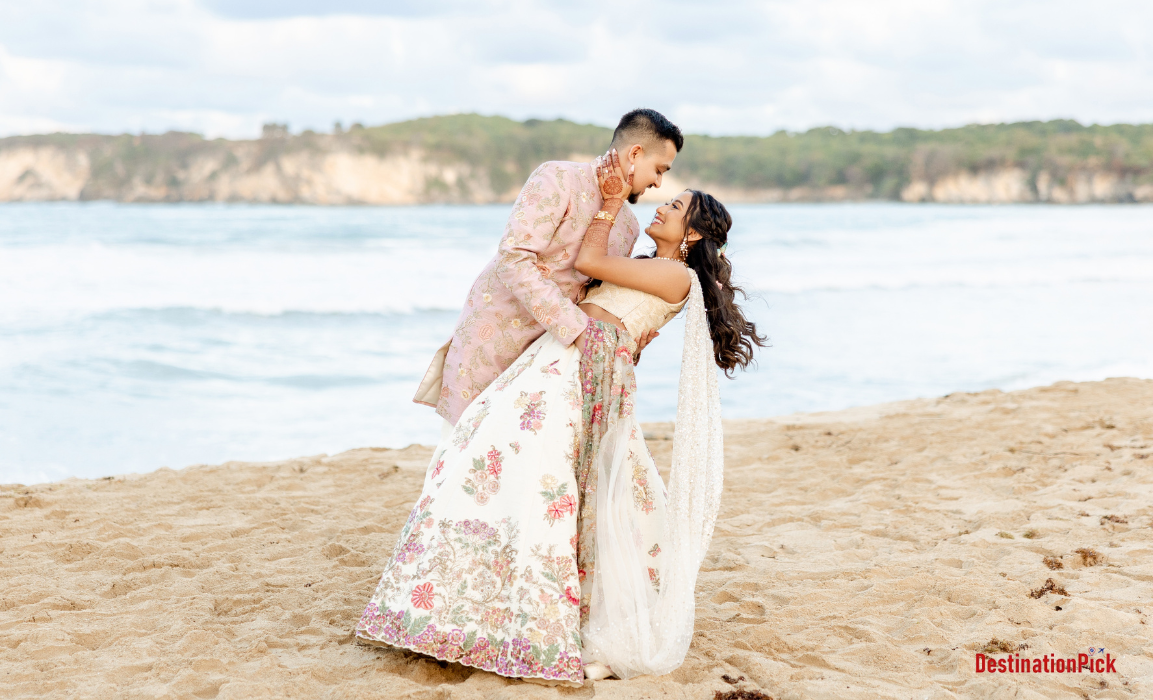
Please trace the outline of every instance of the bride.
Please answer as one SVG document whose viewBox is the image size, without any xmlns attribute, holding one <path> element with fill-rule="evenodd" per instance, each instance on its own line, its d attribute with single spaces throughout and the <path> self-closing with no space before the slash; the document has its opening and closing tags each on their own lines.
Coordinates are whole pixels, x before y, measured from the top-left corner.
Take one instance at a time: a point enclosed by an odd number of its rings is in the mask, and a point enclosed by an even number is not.
<svg viewBox="0 0 1153 700">
<path fill-rule="evenodd" d="M 614 151 L 602 159 L 597 174 L 605 204 L 586 233 L 575 267 L 601 284 L 591 287 L 579 307 L 590 317 L 585 332 L 567 348 L 546 332 L 475 400 L 434 452 L 421 494 L 399 536 L 397 545 L 354 632 L 360 642 L 399 647 L 511 677 L 579 686 L 585 679 L 669 673 L 682 663 L 693 632 L 695 581 L 713 531 L 722 486 L 723 448 L 715 364 L 728 373 L 751 362 L 754 347 L 765 343 L 736 304 L 730 262 L 723 256 L 732 219 L 721 203 L 704 192 L 687 191 L 659 208 L 646 232 L 657 245 L 653 258 L 608 257 L 608 233 L 623 204 L 626 176 Z M 636 338 L 665 324 L 684 307 L 687 311 L 670 479 L 666 489 L 647 448 L 634 410 Z"/>
</svg>

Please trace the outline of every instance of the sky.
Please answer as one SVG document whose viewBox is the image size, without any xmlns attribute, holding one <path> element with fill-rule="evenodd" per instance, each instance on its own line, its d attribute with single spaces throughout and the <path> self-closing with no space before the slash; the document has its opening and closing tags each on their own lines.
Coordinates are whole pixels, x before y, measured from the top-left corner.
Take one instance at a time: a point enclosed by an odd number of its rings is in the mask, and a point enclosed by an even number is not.
<svg viewBox="0 0 1153 700">
<path fill-rule="evenodd" d="M 255 138 L 265 122 L 289 123 L 291 130 L 331 131 L 335 121 L 372 125 L 430 115 L 465 112 L 615 125 L 621 113 L 640 105 L 660 110 L 690 133 L 759 135 L 831 125 L 846 129 L 939 128 L 974 123 L 1070 118 L 1086 123 L 1153 123 L 1153 1 L 984 0 L 816 0 L 805 2 L 759 2 L 738 0 L 621 2 L 430 0 L 371 2 L 364 0 L 0 0 L 0 136 L 59 131 L 113 133 L 183 130 L 233 138 Z"/>
</svg>

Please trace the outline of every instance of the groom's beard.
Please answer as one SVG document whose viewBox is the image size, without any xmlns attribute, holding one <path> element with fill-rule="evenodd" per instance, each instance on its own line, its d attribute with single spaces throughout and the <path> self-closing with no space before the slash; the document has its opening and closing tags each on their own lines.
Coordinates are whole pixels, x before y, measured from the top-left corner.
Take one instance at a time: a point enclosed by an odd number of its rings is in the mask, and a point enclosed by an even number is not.
<svg viewBox="0 0 1153 700">
<path fill-rule="evenodd" d="M 630 204 L 636 204 L 640 195 L 635 193 L 630 194 L 627 200 Z"/>
</svg>

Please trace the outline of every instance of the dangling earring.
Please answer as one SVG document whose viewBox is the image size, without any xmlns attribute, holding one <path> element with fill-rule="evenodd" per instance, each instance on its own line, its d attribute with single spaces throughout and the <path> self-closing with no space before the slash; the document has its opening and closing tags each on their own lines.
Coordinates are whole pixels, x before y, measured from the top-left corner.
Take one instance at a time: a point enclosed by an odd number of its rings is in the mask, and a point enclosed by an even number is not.
<svg viewBox="0 0 1153 700">
<path fill-rule="evenodd" d="M 682 262 L 686 262 L 687 260 L 688 247 L 686 242 L 687 240 L 687 232 L 679 247 L 680 256 Z"/>
</svg>

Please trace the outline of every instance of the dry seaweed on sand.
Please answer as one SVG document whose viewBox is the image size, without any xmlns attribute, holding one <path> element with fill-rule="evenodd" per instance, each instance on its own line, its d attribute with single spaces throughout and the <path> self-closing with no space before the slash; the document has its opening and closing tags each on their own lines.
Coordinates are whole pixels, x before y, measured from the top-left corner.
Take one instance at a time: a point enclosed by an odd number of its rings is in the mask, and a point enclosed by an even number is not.
<svg viewBox="0 0 1153 700">
<path fill-rule="evenodd" d="M 1102 563 L 1105 557 L 1095 550 L 1090 548 L 1079 548 L 1073 551 L 1081 556 L 1083 566 L 1095 566 Z"/>
<path fill-rule="evenodd" d="M 1069 596 L 1067 590 L 1061 585 L 1056 584 L 1052 578 L 1048 578 L 1043 586 L 1030 592 L 1028 597 L 1039 599 L 1047 593 L 1052 593 L 1056 595 Z"/>
<path fill-rule="evenodd" d="M 979 651 L 986 654 L 1011 653 L 1018 651 L 1022 646 L 1014 643 L 994 637 Z"/>
<path fill-rule="evenodd" d="M 1100 517 L 1100 525 L 1106 525 L 1107 523 L 1122 524 L 1128 524 L 1128 520 L 1123 516 L 1108 514 Z"/>
<path fill-rule="evenodd" d="M 721 691 L 715 691 L 714 700 L 773 700 L 772 696 L 766 694 L 757 690 L 738 689 L 725 692 Z"/>
<path fill-rule="evenodd" d="M 1044 556 L 1043 563 L 1051 570 L 1060 570 L 1064 568 L 1064 565 L 1060 558 L 1053 556 Z"/>
</svg>

